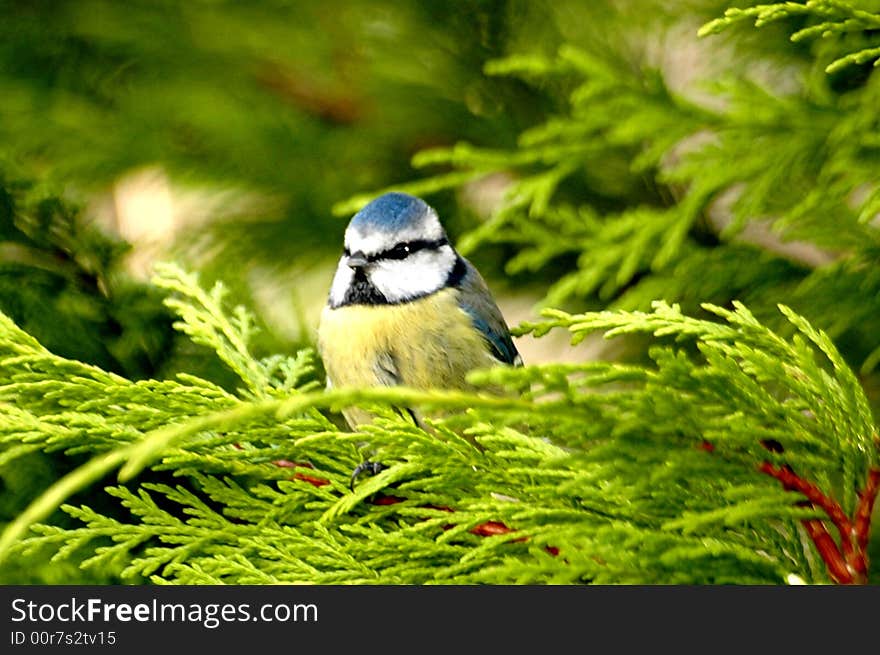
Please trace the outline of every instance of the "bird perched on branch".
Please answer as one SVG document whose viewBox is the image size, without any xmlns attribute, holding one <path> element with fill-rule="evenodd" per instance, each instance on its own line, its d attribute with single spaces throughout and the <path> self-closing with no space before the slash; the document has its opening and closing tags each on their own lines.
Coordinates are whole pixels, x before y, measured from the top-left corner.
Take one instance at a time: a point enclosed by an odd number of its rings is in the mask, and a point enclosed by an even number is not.
<svg viewBox="0 0 880 655">
<path fill-rule="evenodd" d="M 330 386 L 385 386 L 402 385 L 415 388 L 465 388 L 467 372 L 500 363 L 521 366 L 521 360 L 504 319 L 480 273 L 452 247 L 434 209 L 418 198 L 397 192 L 387 193 L 370 202 L 352 218 L 345 232 L 344 247 L 320 321 L 318 343 Z M 343 413 L 351 427 L 370 420 L 368 412 L 352 407 Z M 408 411 L 418 423 L 415 411 Z"/>
</svg>

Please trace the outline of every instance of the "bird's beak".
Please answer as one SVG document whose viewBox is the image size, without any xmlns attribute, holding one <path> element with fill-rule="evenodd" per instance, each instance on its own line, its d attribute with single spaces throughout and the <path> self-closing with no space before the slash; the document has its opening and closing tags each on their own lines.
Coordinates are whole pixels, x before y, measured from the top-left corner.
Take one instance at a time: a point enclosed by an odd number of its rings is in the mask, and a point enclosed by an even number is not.
<svg viewBox="0 0 880 655">
<path fill-rule="evenodd" d="M 353 269 L 357 270 L 366 266 L 369 262 L 369 261 L 365 254 L 361 251 L 357 251 L 349 256 L 347 260 L 347 265 Z"/>
</svg>

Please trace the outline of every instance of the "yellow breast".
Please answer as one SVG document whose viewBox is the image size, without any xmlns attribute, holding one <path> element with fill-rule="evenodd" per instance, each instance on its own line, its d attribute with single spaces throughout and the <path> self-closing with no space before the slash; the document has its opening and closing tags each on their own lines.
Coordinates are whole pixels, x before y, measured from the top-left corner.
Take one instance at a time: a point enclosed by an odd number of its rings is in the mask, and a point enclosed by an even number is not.
<svg viewBox="0 0 880 655">
<path fill-rule="evenodd" d="M 397 383 L 416 388 L 461 388 L 466 386 L 465 377 L 471 369 L 489 366 L 496 363 L 485 340 L 473 326 L 469 316 L 458 307 L 456 289 L 445 289 L 426 297 L 407 303 L 377 306 L 355 305 L 324 309 L 321 319 L 318 343 L 329 380 L 333 386 L 376 386 Z M 389 370 L 393 369 L 394 381 Z"/>
</svg>

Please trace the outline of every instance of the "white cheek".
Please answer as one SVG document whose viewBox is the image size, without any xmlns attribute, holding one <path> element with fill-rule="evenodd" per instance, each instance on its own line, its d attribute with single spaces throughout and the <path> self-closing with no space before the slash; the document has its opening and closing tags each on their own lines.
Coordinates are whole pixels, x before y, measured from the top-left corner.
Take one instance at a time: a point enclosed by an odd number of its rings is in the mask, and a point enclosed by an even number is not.
<svg viewBox="0 0 880 655">
<path fill-rule="evenodd" d="M 342 301 L 350 285 L 354 275 L 354 271 L 345 263 L 344 259 L 340 259 L 332 283 L 329 295 L 331 305 L 339 305 Z"/>
<path fill-rule="evenodd" d="M 393 260 L 378 262 L 370 272 L 370 279 L 374 286 L 391 302 L 395 302 L 434 292 L 442 288 L 455 262 L 455 257 L 450 248 L 446 247 L 439 250 L 424 250 L 414 254 L 404 260 Z"/>
</svg>

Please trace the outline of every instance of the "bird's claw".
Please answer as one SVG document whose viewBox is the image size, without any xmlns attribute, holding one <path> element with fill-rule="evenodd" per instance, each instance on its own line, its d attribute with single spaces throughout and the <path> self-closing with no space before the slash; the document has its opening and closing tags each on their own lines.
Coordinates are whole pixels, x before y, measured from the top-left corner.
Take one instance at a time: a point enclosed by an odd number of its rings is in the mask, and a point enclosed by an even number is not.
<svg viewBox="0 0 880 655">
<path fill-rule="evenodd" d="M 371 475 L 375 475 L 388 468 L 387 466 L 380 462 L 376 462 L 365 460 L 356 467 L 351 474 L 350 487 L 351 491 L 353 491 L 356 480 L 360 475 L 366 472 Z"/>
</svg>

